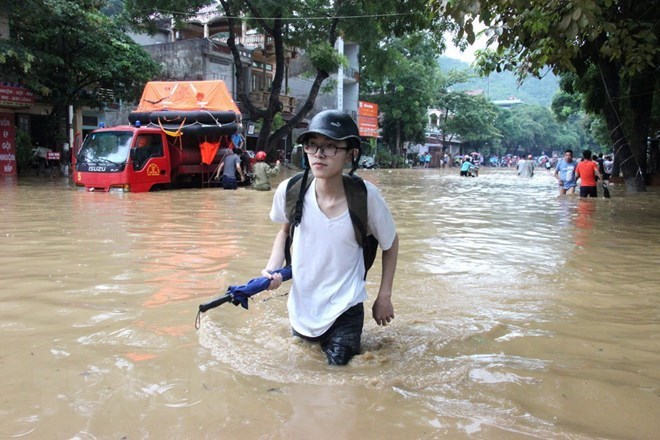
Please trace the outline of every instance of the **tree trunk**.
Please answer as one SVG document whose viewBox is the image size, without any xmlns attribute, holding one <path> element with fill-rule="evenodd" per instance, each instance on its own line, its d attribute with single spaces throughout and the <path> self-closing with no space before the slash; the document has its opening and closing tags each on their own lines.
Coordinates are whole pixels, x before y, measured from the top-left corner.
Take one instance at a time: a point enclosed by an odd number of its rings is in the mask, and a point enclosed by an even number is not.
<svg viewBox="0 0 660 440">
<path fill-rule="evenodd" d="M 316 77 L 305 103 L 287 123 L 271 134 L 274 119 L 276 114 L 282 111 L 283 106 L 279 99 L 285 72 L 283 30 L 283 22 L 281 18 L 274 19 L 272 27 L 263 19 L 253 4 L 249 2 L 245 2 L 266 33 L 273 38 L 276 58 L 275 73 L 271 87 L 267 109 L 259 109 L 250 102 L 247 91 L 247 87 L 242 75 L 242 63 L 235 42 L 234 24 L 236 15 L 231 7 L 231 2 L 224 0 L 220 0 L 229 24 L 229 36 L 227 43 L 233 55 L 239 96 L 249 112 L 252 119 L 262 119 L 262 124 L 257 142 L 256 149 L 268 152 L 275 148 L 283 137 L 289 135 L 295 126 L 302 121 L 313 106 L 323 81 L 329 77 L 329 73 L 318 69 Z M 337 36 L 338 18 L 334 18 L 329 26 L 328 39 L 329 43 L 334 46 Z"/>
<path fill-rule="evenodd" d="M 648 183 L 649 167 L 648 161 L 649 151 L 649 145 L 648 138 L 651 125 L 653 102 L 656 81 L 654 73 L 652 69 L 646 69 L 646 70 L 634 76 L 630 81 L 630 92 L 629 111 L 632 116 L 630 140 L 631 148 L 640 165 L 640 171 L 644 180 L 644 184 Z"/>
<path fill-rule="evenodd" d="M 395 154 L 398 155 L 402 152 L 401 147 L 401 121 L 397 119 L 396 128 L 396 139 L 395 150 Z"/>
<path fill-rule="evenodd" d="M 641 156 L 639 153 L 640 145 L 631 145 L 628 138 L 625 133 L 621 116 L 620 100 L 621 94 L 621 79 L 616 65 L 610 62 L 602 61 L 599 66 L 604 88 L 607 95 L 607 102 L 604 108 L 604 115 L 610 132 L 610 136 L 614 149 L 614 161 L 622 173 L 625 180 L 628 192 L 646 192 L 644 171 L 642 167 Z"/>
<path fill-rule="evenodd" d="M 277 144 L 282 137 L 289 135 L 298 123 L 300 123 L 307 114 L 313 107 L 315 101 L 323 81 L 329 77 L 329 73 L 318 69 L 316 77 L 305 102 L 295 115 L 283 126 L 274 132 L 270 137 L 268 141 L 268 149 L 270 150 L 276 147 Z"/>
</svg>

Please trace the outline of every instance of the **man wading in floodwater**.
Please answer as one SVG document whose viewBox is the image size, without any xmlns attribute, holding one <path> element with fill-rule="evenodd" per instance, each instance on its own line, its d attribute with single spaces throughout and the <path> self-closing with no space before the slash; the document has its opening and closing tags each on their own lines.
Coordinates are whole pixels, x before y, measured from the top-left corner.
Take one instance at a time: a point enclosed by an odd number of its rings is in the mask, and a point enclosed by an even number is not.
<svg viewBox="0 0 660 440">
<path fill-rule="evenodd" d="M 358 242 L 355 226 L 348 211 L 354 212 L 354 187 L 366 188 L 367 216 L 367 231 L 375 237 L 382 249 L 382 275 L 379 291 L 372 309 L 372 316 L 378 325 L 386 325 L 395 317 L 391 299 L 393 281 L 398 255 L 398 239 L 390 210 L 375 185 L 355 177 L 342 176 L 346 164 L 352 164 L 351 174 L 357 167 L 360 155 L 359 131 L 354 121 L 346 114 L 333 110 L 327 110 L 316 115 L 310 122 L 308 130 L 296 139 L 306 154 L 306 173 L 312 171 L 309 187 L 300 191 L 302 199 L 302 216 L 292 222 L 287 211 L 287 191 L 290 179 L 283 181 L 276 190 L 270 215 L 272 220 L 283 224 L 274 241 L 271 255 L 263 275 L 272 279 L 269 290 L 278 288 L 282 281 L 281 276 L 269 272 L 281 267 L 285 258 L 285 243 L 292 232 L 291 256 L 293 275 L 293 282 L 287 304 L 293 335 L 320 344 L 330 365 L 346 365 L 354 355 L 359 354 L 364 317 L 363 303 L 367 297 L 365 278 L 366 270 L 363 249 Z M 308 175 L 304 174 L 301 188 L 305 188 Z"/>
</svg>

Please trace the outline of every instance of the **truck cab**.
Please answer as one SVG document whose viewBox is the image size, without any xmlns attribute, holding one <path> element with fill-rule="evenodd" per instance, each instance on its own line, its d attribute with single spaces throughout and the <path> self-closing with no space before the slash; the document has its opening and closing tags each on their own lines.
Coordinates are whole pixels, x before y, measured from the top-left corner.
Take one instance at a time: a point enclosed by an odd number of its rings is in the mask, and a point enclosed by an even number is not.
<svg viewBox="0 0 660 440">
<path fill-rule="evenodd" d="M 73 178 L 76 185 L 89 191 L 99 191 L 140 192 L 149 191 L 155 187 L 170 184 L 171 170 L 167 135 L 161 130 L 156 128 L 129 126 L 119 126 L 110 128 L 101 128 L 89 134 L 75 158 L 75 170 Z"/>
</svg>

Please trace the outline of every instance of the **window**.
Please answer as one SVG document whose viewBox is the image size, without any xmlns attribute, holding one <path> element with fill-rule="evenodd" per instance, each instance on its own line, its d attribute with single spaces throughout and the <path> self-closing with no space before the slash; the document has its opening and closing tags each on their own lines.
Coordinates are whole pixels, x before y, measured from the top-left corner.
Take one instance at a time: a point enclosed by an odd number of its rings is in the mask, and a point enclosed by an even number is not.
<svg viewBox="0 0 660 440">
<path fill-rule="evenodd" d="M 162 137 L 157 134 L 143 134 L 138 136 L 135 145 L 135 150 L 133 166 L 135 170 L 142 169 L 151 158 L 159 157 L 163 157 L 164 153 L 162 141 Z"/>
<path fill-rule="evenodd" d="M 82 125 L 86 126 L 90 126 L 94 127 L 98 126 L 98 117 L 96 116 L 87 116 L 83 115 L 82 120 Z"/>
</svg>

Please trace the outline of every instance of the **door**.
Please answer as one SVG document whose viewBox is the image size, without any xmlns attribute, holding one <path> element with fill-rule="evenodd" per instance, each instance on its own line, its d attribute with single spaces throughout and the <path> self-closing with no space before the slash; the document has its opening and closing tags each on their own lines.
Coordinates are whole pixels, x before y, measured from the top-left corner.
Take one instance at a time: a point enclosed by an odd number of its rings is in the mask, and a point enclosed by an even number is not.
<svg viewBox="0 0 660 440">
<path fill-rule="evenodd" d="M 162 134 L 148 134 L 140 133 L 136 138 L 134 149 L 131 155 L 133 164 L 129 164 L 130 170 L 132 174 L 131 183 L 132 190 L 136 192 L 144 191 L 148 191 L 155 185 L 162 184 L 170 182 L 170 162 L 168 157 L 166 157 Z"/>
</svg>

